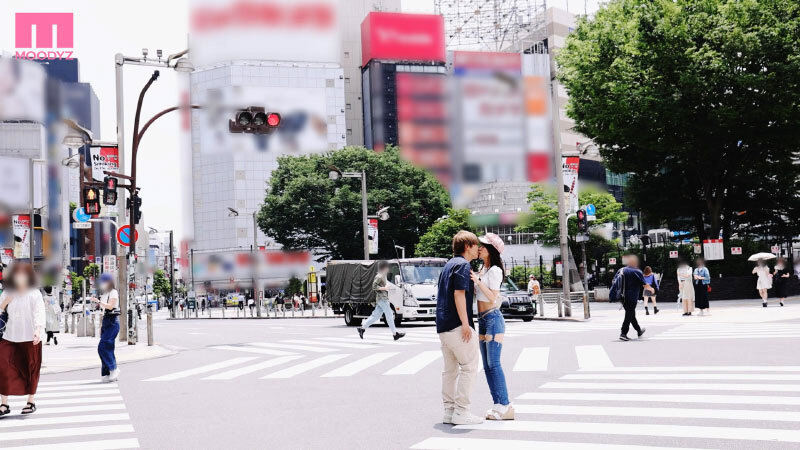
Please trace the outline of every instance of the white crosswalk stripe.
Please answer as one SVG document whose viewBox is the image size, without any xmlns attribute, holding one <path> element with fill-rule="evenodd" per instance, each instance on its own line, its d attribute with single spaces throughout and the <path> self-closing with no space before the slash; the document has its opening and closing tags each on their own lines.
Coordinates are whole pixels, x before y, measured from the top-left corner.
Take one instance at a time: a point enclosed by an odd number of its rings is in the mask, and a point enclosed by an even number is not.
<svg viewBox="0 0 800 450">
<path fill-rule="evenodd" d="M 487 421 L 478 425 L 455 426 L 454 430 L 479 430 L 483 433 L 474 438 L 449 434 L 433 436 L 414 445 L 414 449 L 545 448 L 580 448 L 618 449 L 660 448 L 668 437 L 670 445 L 679 448 L 707 448 L 711 439 L 715 448 L 763 448 L 768 443 L 781 443 L 800 448 L 800 379 L 797 366 L 699 366 L 677 367 L 590 367 L 597 364 L 579 364 L 582 368 L 579 372 L 564 375 L 559 380 L 545 383 L 537 390 L 517 396 L 514 400 L 516 421 Z M 608 443 L 611 436 L 618 440 L 624 436 L 625 445 Z M 519 439 L 532 435 L 536 440 Z"/>
<path fill-rule="evenodd" d="M 777 338 L 800 337 L 800 328 L 795 324 L 757 323 L 750 324 L 734 323 L 704 323 L 702 324 L 685 324 L 668 330 L 651 337 L 650 340 L 721 339 Z"/>
<path fill-rule="evenodd" d="M 276 349 L 272 348 L 262 348 L 254 346 L 250 345 L 242 346 L 235 346 L 229 345 L 217 346 L 211 347 L 212 349 L 239 352 L 253 353 L 260 354 L 278 356 L 285 356 L 298 354 L 295 352 L 290 352 Z"/>
<path fill-rule="evenodd" d="M 7 450 L 13 449 L 102 450 L 138 448 L 139 443 L 122 398 L 116 385 L 102 384 L 95 380 L 41 381 L 37 394 L 37 412 L 29 416 L 22 416 L 18 411 L 27 404 L 25 397 L 12 397 L 10 404 L 13 413 L 0 419 L 0 448 Z M 98 393 L 112 391 L 115 395 L 98 395 Z"/>
<path fill-rule="evenodd" d="M 262 378 L 267 379 L 290 378 L 324 365 L 329 364 L 349 356 L 348 354 L 331 354 L 333 355 L 328 355 L 306 362 L 295 365 L 278 371 L 262 377 Z"/>
<path fill-rule="evenodd" d="M 211 372 L 216 370 L 251 361 L 258 358 L 254 357 L 239 357 L 190 369 L 144 380 L 145 381 L 173 381 L 179 379 L 184 378 L 203 373 Z"/>
<path fill-rule="evenodd" d="M 374 349 L 379 347 L 377 345 L 365 344 L 354 343 L 336 342 L 332 342 L 328 341 L 324 343 L 325 346 L 334 347 L 339 347 L 357 349 Z M 320 344 L 320 342 L 309 340 L 296 339 L 294 340 L 282 340 L 281 342 L 297 344 L 311 345 L 315 346 Z"/>
<path fill-rule="evenodd" d="M 527 348 L 524 348 L 518 357 L 513 369 L 514 372 L 541 371 L 546 371 L 548 367 L 549 357 L 549 347 L 531 347 Z"/>
<path fill-rule="evenodd" d="M 575 350 L 579 368 L 582 369 L 593 369 L 610 368 L 614 366 L 604 349 L 601 345 L 587 345 L 585 346 L 576 346 Z"/>
<path fill-rule="evenodd" d="M 438 351 L 424 351 L 400 364 L 384 373 L 384 375 L 405 375 L 416 374 L 425 367 L 442 357 L 441 351 L 437 350 Z"/>
<path fill-rule="evenodd" d="M 285 356 L 276 358 L 250 365 L 216 374 L 203 378 L 203 380 L 228 380 L 258 371 L 276 366 L 293 361 L 303 357 L 299 355 L 294 356 Z"/>
<path fill-rule="evenodd" d="M 347 364 L 322 375 L 322 377 L 344 377 L 351 376 L 379 363 L 398 354 L 395 352 L 386 352 L 384 353 L 375 353 L 348 364 Z"/>
</svg>

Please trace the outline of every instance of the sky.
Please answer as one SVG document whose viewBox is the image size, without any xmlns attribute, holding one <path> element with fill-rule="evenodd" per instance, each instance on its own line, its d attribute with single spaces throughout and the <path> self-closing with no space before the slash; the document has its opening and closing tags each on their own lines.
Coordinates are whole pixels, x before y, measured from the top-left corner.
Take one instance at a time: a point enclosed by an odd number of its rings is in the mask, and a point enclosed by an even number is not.
<svg viewBox="0 0 800 450">
<path fill-rule="evenodd" d="M 152 57 L 157 49 L 162 49 L 165 56 L 187 48 L 189 0 L 142 0 L 134 1 L 108 0 L 104 1 L 86 0 L 4 0 L 0 21 L 0 51 L 14 53 L 14 12 L 72 12 L 74 16 L 74 53 L 79 60 L 80 81 L 91 83 L 100 102 L 101 126 L 100 140 L 116 141 L 116 117 L 114 55 L 139 56 L 143 48 L 148 48 Z M 141 144 L 138 160 L 138 183 L 141 187 L 145 225 L 161 230 L 174 229 L 177 239 L 183 237 L 189 224 L 183 224 L 179 202 L 192 201 L 183 193 L 180 174 L 189 169 L 181 166 L 179 134 L 179 115 L 173 114 L 159 119 L 148 131 Z M 187 76 L 170 70 L 161 70 L 161 75 L 147 93 L 142 112 L 143 121 L 164 109 L 178 104 L 180 87 Z M 128 162 L 134 111 L 139 91 L 151 75 L 153 68 L 134 66 L 124 66 L 124 83 L 125 126 Z M 583 13 L 585 4 L 589 13 L 597 9 L 598 1 L 559 0 L 547 2 L 547 6 L 568 9 L 574 13 Z M 433 13 L 433 0 L 401 0 L 403 12 Z"/>
</svg>

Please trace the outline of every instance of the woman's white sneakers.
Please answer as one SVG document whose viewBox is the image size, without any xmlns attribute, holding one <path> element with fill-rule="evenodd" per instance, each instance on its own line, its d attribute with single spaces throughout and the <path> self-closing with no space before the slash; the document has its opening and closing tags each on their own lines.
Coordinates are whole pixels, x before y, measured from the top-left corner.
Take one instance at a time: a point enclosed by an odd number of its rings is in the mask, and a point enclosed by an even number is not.
<svg viewBox="0 0 800 450">
<path fill-rule="evenodd" d="M 101 382 L 103 383 L 107 383 L 110 382 L 109 379 L 109 375 L 103 375 L 101 378 Z"/>
<path fill-rule="evenodd" d="M 108 380 L 111 382 L 117 381 L 120 372 L 119 368 L 118 368 L 111 371 L 110 372 Z"/>
</svg>

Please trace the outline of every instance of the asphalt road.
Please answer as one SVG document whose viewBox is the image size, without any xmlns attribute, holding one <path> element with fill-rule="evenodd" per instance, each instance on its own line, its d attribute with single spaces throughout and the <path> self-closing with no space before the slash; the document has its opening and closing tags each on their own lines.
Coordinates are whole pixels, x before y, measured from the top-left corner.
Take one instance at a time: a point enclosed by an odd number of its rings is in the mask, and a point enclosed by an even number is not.
<svg viewBox="0 0 800 450">
<path fill-rule="evenodd" d="M 579 323 L 510 321 L 502 355 L 511 397 L 517 410 L 517 420 L 461 428 L 441 424 L 440 376 L 442 365 L 435 329 L 430 323 L 404 327 L 409 336 L 395 344 L 384 325 L 371 328 L 363 341 L 341 319 L 193 320 L 168 321 L 162 314 L 156 320 L 156 341 L 177 351 L 173 356 L 123 365 L 118 384 L 99 384 L 99 369 L 43 376 L 38 398 L 39 412 L 23 420 L 17 415 L 22 398 L 14 398 L 15 414 L 0 421 L 0 448 L 96 449 L 113 448 L 184 449 L 211 448 L 337 449 L 632 448 L 800 448 L 800 302 L 764 309 L 756 302 L 712 303 L 712 316 L 682 318 L 672 303 L 663 305 L 659 316 L 638 314 L 647 331 L 643 339 L 624 342 L 617 340 L 622 314 L 615 305 L 593 305 L 593 320 Z M 492 404 L 484 377 L 479 373 L 473 397 L 473 411 L 480 414 Z"/>
</svg>

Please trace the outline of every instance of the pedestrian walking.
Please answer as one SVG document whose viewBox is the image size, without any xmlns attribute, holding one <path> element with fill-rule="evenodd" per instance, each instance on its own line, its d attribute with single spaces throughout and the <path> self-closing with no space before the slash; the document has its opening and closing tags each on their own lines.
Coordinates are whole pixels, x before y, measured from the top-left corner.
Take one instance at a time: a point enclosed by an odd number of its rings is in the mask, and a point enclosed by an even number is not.
<svg viewBox="0 0 800 450">
<path fill-rule="evenodd" d="M 477 259 L 480 244 L 476 235 L 468 231 L 462 230 L 455 234 L 452 242 L 453 256 L 445 265 L 439 276 L 437 293 L 436 328 L 440 341 L 444 364 L 442 376 L 442 396 L 444 408 L 443 423 L 461 425 L 482 423 L 484 418 L 470 413 L 471 397 L 475 377 L 479 367 L 479 347 L 477 337 L 474 332 L 473 303 L 475 288 L 471 278 L 470 261 Z"/>
<path fill-rule="evenodd" d="M 541 294 L 541 287 L 539 282 L 536 278 L 532 273 L 529 277 L 528 285 L 527 288 L 529 296 L 535 296 Z"/>
<path fill-rule="evenodd" d="M 36 287 L 36 279 L 34 271 L 30 264 L 16 261 L 9 269 L 3 278 L 4 290 L 0 296 L 0 310 L 6 321 L 6 325 L 0 341 L 0 418 L 11 412 L 8 395 L 27 395 L 27 405 L 20 411 L 24 415 L 36 412 L 35 396 L 38 386 L 42 362 L 42 353 L 41 336 L 45 329 L 46 315 L 42 294 Z"/>
<path fill-rule="evenodd" d="M 643 272 L 645 282 L 654 288 L 654 291 L 643 291 L 644 308 L 647 316 L 650 314 L 648 308 L 649 301 L 652 301 L 653 307 L 653 314 L 657 314 L 659 310 L 657 306 L 656 299 L 657 294 L 660 288 L 659 282 L 656 276 L 652 271 L 652 269 L 650 266 L 646 266 Z"/>
<path fill-rule="evenodd" d="M 280 311 L 281 312 L 285 312 L 284 305 L 285 301 L 282 293 L 279 292 L 276 297 L 275 301 L 276 305 L 276 312 Z"/>
<path fill-rule="evenodd" d="M 51 286 L 45 286 L 43 289 L 45 294 L 43 298 L 45 308 L 46 318 L 45 331 L 47 335 L 46 345 L 50 345 L 51 338 L 54 342 L 54 345 L 58 345 L 58 341 L 55 333 L 60 333 L 60 319 L 61 309 L 56 298 L 52 293 L 53 290 Z"/>
<path fill-rule="evenodd" d="M 711 279 L 709 270 L 705 265 L 705 260 L 701 257 L 695 261 L 696 265 L 697 265 L 693 271 L 693 286 L 695 297 L 695 307 L 699 309 L 701 317 L 709 310 L 709 301 L 710 281 Z"/>
<path fill-rule="evenodd" d="M 248 299 L 248 306 L 250 310 L 251 316 L 252 318 L 254 315 L 254 310 L 256 305 L 255 304 L 255 300 L 251 297 L 249 298 Z"/>
<path fill-rule="evenodd" d="M 479 348 L 481 353 L 485 375 L 493 401 L 493 406 L 486 412 L 486 420 L 514 420 L 514 409 L 509 400 L 506 379 L 501 363 L 501 355 L 505 331 L 505 324 L 503 316 L 499 309 L 502 299 L 500 295 L 500 289 L 505 273 L 501 257 L 504 247 L 504 242 L 499 236 L 493 233 L 488 233 L 478 238 L 482 245 L 479 250 L 478 258 L 483 262 L 481 272 L 470 274 L 475 287 L 479 318 Z"/>
<path fill-rule="evenodd" d="M 98 345 L 98 354 L 101 361 L 101 381 L 106 382 L 112 382 L 117 380 L 119 375 L 120 370 L 117 366 L 115 355 L 115 341 L 120 329 L 119 318 L 120 313 L 119 304 L 119 296 L 118 292 L 115 288 L 113 277 L 110 273 L 102 273 L 99 278 L 99 286 L 102 293 L 100 299 L 92 299 L 98 303 L 104 313 L 102 321 L 100 336 L 100 341 Z"/>
<path fill-rule="evenodd" d="M 406 335 L 397 331 L 395 325 L 394 316 L 391 305 L 389 302 L 388 292 L 389 288 L 387 280 L 387 275 L 390 267 L 386 261 L 382 260 L 377 262 L 377 272 L 373 280 L 372 287 L 375 293 L 376 299 L 376 304 L 372 313 L 366 321 L 357 330 L 360 337 L 362 340 L 366 330 L 383 316 L 384 316 L 391 333 L 395 341 Z"/>
<path fill-rule="evenodd" d="M 629 341 L 630 339 L 627 335 L 631 325 L 637 333 L 637 337 L 641 337 L 645 332 L 645 328 L 640 327 L 635 315 L 635 311 L 642 288 L 652 292 L 655 290 L 645 280 L 642 272 L 638 267 L 638 256 L 631 254 L 626 257 L 626 266 L 620 269 L 616 277 L 621 277 L 612 284 L 618 284 L 622 291 L 620 299 L 622 301 L 625 314 L 619 339 L 623 341 Z M 615 289 L 614 285 L 611 289 Z"/>
<path fill-rule="evenodd" d="M 784 306 L 784 302 L 787 295 L 787 285 L 792 274 L 790 267 L 785 258 L 779 258 L 776 263 L 773 275 L 774 294 L 779 298 L 780 306 Z"/>
<path fill-rule="evenodd" d="M 758 276 L 757 281 L 757 285 L 756 287 L 762 300 L 762 307 L 768 307 L 768 290 L 772 288 L 772 278 L 773 276 L 770 272 L 769 267 L 763 259 L 759 259 L 752 273 Z"/>
<path fill-rule="evenodd" d="M 683 316 L 691 316 L 694 309 L 695 293 L 692 281 L 693 270 L 692 269 L 685 260 L 678 260 L 677 276 L 679 292 L 679 298 L 683 307 Z"/>
</svg>

